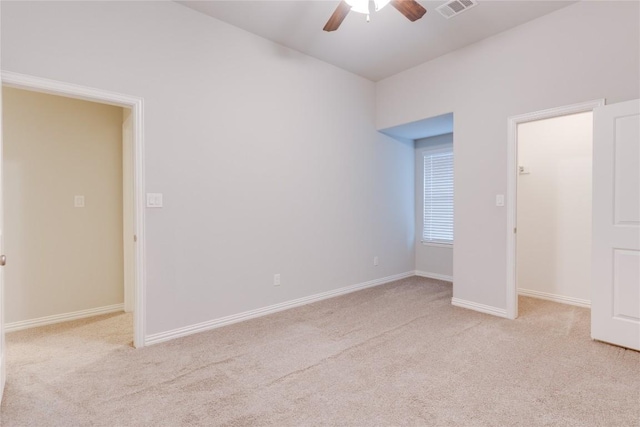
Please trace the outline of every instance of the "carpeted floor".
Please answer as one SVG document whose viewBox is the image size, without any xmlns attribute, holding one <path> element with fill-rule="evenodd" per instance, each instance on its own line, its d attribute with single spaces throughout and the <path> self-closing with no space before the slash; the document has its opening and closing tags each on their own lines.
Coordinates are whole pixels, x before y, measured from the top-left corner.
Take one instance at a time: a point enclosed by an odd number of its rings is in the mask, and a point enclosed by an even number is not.
<svg viewBox="0 0 640 427">
<path fill-rule="evenodd" d="M 184 426 L 189 425 L 264 426 L 398 426 L 640 426 L 640 353 L 589 340 L 589 310 L 522 297 L 519 320 L 510 321 L 450 306 L 451 284 L 422 278 L 408 279 L 143 349 L 131 348 L 131 316 L 120 313 L 8 334 L 8 380 L 0 415 L 1 426 Z"/>
</svg>

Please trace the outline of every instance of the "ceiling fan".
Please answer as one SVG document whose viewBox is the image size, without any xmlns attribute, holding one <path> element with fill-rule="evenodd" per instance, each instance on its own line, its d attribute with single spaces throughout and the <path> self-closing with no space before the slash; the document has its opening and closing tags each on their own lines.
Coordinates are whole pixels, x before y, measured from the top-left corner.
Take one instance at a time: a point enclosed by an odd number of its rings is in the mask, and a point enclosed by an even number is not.
<svg viewBox="0 0 640 427">
<path fill-rule="evenodd" d="M 323 30 L 329 32 L 337 30 L 350 11 L 358 12 L 369 15 L 369 0 L 341 0 L 338 6 L 325 25 Z M 389 3 L 408 19 L 413 22 L 421 18 L 426 13 L 426 9 L 414 0 L 374 0 L 376 12 L 381 9 Z"/>
</svg>

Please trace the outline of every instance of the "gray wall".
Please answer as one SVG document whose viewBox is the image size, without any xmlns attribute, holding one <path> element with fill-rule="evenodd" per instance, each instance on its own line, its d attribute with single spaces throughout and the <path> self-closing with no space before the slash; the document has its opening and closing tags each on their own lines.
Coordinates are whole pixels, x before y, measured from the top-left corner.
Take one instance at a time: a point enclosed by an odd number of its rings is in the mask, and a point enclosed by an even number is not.
<svg viewBox="0 0 640 427">
<path fill-rule="evenodd" d="M 506 209 L 495 205 L 496 194 L 507 194 L 507 121 L 510 116 L 606 97 L 608 104 L 640 97 L 640 2 L 580 2 L 378 82 L 377 87 L 377 126 L 382 129 L 450 112 L 454 113 L 455 198 L 454 297 L 464 301 L 485 305 L 501 310 L 506 310 L 506 248 L 507 216 Z"/>
<path fill-rule="evenodd" d="M 413 146 L 379 134 L 375 128 L 375 83 L 266 40 L 172 2 L 2 2 L 2 69 L 143 97 L 145 101 L 146 191 L 164 193 L 164 208 L 146 211 L 147 336 L 287 301 L 414 270 L 414 197 Z M 273 274 L 281 273 L 282 286 L 273 287 Z M 373 256 L 380 258 L 380 266 L 373 267 Z"/>
</svg>

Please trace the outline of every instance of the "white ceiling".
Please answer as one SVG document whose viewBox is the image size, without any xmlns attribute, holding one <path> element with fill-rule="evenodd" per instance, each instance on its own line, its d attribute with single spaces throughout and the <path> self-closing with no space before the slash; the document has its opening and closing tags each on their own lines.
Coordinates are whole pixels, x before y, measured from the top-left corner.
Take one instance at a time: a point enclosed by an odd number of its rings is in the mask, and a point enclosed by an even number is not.
<svg viewBox="0 0 640 427">
<path fill-rule="evenodd" d="M 338 30 L 330 33 L 321 30 L 340 0 L 216 0 L 200 1 L 180 1 L 181 4 L 283 45 L 317 58 L 374 81 L 379 80 L 544 15 L 573 3 L 574 1 L 480 0 L 476 6 L 448 20 L 434 10 L 445 1 L 419 1 L 428 11 L 422 19 L 412 23 L 390 5 L 378 12 L 371 12 L 371 20 L 368 24 L 364 15 L 351 11 Z"/>
</svg>

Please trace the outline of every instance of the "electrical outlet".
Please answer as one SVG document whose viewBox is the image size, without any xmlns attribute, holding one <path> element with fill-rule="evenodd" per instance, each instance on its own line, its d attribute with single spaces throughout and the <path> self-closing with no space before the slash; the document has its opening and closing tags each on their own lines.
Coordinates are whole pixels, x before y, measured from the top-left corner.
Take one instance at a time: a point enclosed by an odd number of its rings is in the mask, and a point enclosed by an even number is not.
<svg viewBox="0 0 640 427">
<path fill-rule="evenodd" d="M 378 266 L 379 264 L 379 257 L 377 256 L 376 255 L 373 259 L 373 264 L 374 266 Z"/>
<path fill-rule="evenodd" d="M 274 274 L 273 283 L 274 286 L 280 286 L 281 282 L 281 275 L 279 274 Z"/>
</svg>

